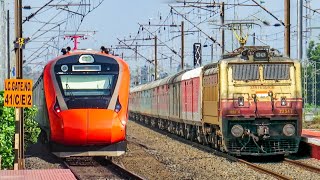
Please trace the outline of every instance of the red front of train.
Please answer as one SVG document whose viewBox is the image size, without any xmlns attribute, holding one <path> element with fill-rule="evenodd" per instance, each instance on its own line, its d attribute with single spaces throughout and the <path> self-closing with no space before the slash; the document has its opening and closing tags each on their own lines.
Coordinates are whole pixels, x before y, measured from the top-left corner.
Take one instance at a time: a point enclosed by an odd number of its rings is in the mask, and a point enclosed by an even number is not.
<svg viewBox="0 0 320 180">
<path fill-rule="evenodd" d="M 52 147 L 52 151 L 59 156 L 63 157 L 76 156 L 117 156 L 123 154 L 126 149 L 126 128 L 128 108 L 129 83 L 130 79 L 129 69 L 127 63 L 120 58 L 103 53 L 88 51 L 78 51 L 57 58 L 48 63 L 44 69 L 43 76 L 43 87 L 47 117 L 47 123 L 39 123 L 47 136 Z"/>
</svg>

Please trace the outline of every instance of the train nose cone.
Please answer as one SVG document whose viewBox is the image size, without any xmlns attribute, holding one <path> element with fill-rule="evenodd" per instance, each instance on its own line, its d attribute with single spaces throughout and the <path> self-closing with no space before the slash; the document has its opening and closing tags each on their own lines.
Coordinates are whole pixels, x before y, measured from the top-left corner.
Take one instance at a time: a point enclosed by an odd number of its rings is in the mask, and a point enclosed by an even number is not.
<svg viewBox="0 0 320 180">
<path fill-rule="evenodd" d="M 66 144 L 73 145 L 84 145 L 101 144 L 101 145 L 113 143 L 118 134 L 114 132 L 121 132 L 120 125 L 120 121 L 118 117 L 117 113 L 111 110 L 101 109 L 73 109 L 71 110 L 63 111 L 64 133 L 64 140 Z"/>
<path fill-rule="evenodd" d="M 111 143 L 112 134 L 113 128 L 113 121 L 119 120 L 118 119 L 117 115 L 114 111 L 101 109 L 91 109 L 89 110 L 88 110 L 87 131 L 87 143 L 89 144 L 110 143 Z"/>
</svg>

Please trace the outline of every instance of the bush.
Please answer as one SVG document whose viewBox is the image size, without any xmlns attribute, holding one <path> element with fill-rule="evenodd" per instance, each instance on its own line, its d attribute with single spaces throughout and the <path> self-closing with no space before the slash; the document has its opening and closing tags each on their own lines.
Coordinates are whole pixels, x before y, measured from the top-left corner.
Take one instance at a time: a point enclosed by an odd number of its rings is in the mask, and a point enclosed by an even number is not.
<svg viewBox="0 0 320 180">
<path fill-rule="evenodd" d="M 2 156 L 1 165 L 2 168 L 12 168 L 14 160 L 14 144 L 15 124 L 15 112 L 14 108 L 4 107 L 4 103 L 3 92 L 0 92 L 0 155 Z M 24 122 L 25 138 L 24 136 L 25 142 L 25 149 L 31 144 L 37 142 L 37 139 L 40 132 L 40 128 L 38 126 L 37 122 L 33 121 L 37 112 L 36 106 L 31 108 L 24 108 Z"/>
</svg>

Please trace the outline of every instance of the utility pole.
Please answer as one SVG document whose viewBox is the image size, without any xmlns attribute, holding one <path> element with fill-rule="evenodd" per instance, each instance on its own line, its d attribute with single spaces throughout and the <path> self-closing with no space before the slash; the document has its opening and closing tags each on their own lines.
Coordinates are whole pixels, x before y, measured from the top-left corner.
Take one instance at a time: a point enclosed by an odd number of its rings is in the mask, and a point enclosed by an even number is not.
<svg viewBox="0 0 320 180">
<path fill-rule="evenodd" d="M 10 68 L 11 70 L 10 63 L 10 13 L 8 9 L 7 11 L 7 78 L 10 79 Z"/>
<path fill-rule="evenodd" d="M 253 33 L 253 46 L 257 45 L 256 44 L 256 35 L 257 34 Z"/>
<path fill-rule="evenodd" d="M 182 21 L 181 24 L 181 70 L 184 70 L 184 21 Z"/>
<path fill-rule="evenodd" d="M 138 47 L 136 43 L 135 47 L 135 51 L 134 49 L 135 55 L 135 60 L 137 63 L 138 57 L 138 52 L 137 54 L 138 50 Z"/>
<path fill-rule="evenodd" d="M 154 38 L 155 48 L 154 46 L 155 50 L 154 48 L 155 52 L 155 74 L 154 72 L 155 76 L 154 80 L 157 80 L 157 36 L 156 34 Z"/>
<path fill-rule="evenodd" d="M 311 22 L 310 17 L 311 19 L 311 12 L 310 1 L 312 0 L 306 0 L 305 13 L 306 18 L 305 19 L 305 29 L 306 33 L 304 46 L 305 48 L 305 56 L 307 59 L 307 54 L 309 41 L 312 34 Z M 306 100 L 305 102 L 307 102 Z"/>
<path fill-rule="evenodd" d="M 5 37 L 6 31 L 6 23 L 5 19 L 6 15 L 5 10 L 5 0 L 0 0 L 0 35 L 1 33 L 0 40 L 0 55 L 1 59 L 0 64 L 0 79 L 1 83 L 0 85 L 0 89 L 4 89 L 4 83 L 3 83 L 6 77 L 6 60 L 5 62 L 6 56 L 6 45 L 5 47 L 6 41 L 6 35 Z"/>
<path fill-rule="evenodd" d="M 285 13 L 284 11 L 285 21 L 285 33 L 284 38 L 285 36 L 284 43 L 284 52 L 287 57 L 290 57 L 290 0 L 285 0 L 284 3 L 284 7 Z"/>
<path fill-rule="evenodd" d="M 225 47 L 225 33 L 224 28 L 221 28 L 221 55 L 225 54 L 224 53 Z M 224 15 L 225 11 L 225 7 L 224 7 L 225 5 L 223 1 L 221 4 L 220 18 L 221 20 L 221 26 L 224 26 L 224 17 L 225 17 Z"/>
<path fill-rule="evenodd" d="M 303 11 L 303 0 L 298 0 L 298 24 L 297 28 L 298 38 L 297 47 L 298 53 L 297 51 L 298 57 L 298 58 L 301 62 L 302 58 L 302 54 L 303 50 L 302 44 L 303 38 L 303 17 L 302 19 L 303 13 L 302 15 Z"/>
<path fill-rule="evenodd" d="M 213 44 L 210 45 L 211 49 L 211 62 L 213 62 Z"/>
<path fill-rule="evenodd" d="M 15 143 L 14 147 L 15 151 L 15 157 L 14 168 L 15 170 L 20 169 L 24 169 L 25 165 L 24 160 L 24 125 L 23 112 L 23 108 L 16 108 L 15 111 Z M 22 30 L 22 0 L 15 0 L 15 27 L 16 41 L 20 42 L 21 39 L 23 42 Z M 23 54 L 22 47 L 15 49 L 16 57 L 16 79 L 22 79 L 23 77 L 22 70 Z"/>
</svg>

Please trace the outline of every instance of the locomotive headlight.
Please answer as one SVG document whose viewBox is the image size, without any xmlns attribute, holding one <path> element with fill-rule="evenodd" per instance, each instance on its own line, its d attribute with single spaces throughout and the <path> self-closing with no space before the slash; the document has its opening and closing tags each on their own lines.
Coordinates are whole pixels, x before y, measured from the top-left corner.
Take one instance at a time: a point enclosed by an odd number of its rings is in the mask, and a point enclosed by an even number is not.
<svg viewBox="0 0 320 180">
<path fill-rule="evenodd" d="M 287 97 L 281 97 L 281 106 L 286 106 L 287 105 L 286 98 Z"/>
<path fill-rule="evenodd" d="M 68 71 L 68 66 L 66 65 L 62 65 L 61 67 L 61 71 L 65 72 Z"/>
<path fill-rule="evenodd" d="M 119 97 L 118 97 L 115 107 L 114 111 L 117 113 L 121 110 L 122 107 L 119 101 Z"/>
<path fill-rule="evenodd" d="M 115 107 L 115 112 L 117 112 L 118 113 L 121 109 L 121 105 L 119 104 L 118 103 Z"/>
<path fill-rule="evenodd" d="M 268 59 L 268 52 L 265 50 L 257 50 L 259 51 L 255 51 L 254 54 L 254 60 L 257 61 L 267 61 Z"/>
<path fill-rule="evenodd" d="M 238 106 L 244 106 L 244 98 L 245 97 L 242 96 L 238 97 Z"/>
<path fill-rule="evenodd" d="M 240 125 L 235 125 L 231 128 L 231 132 L 234 137 L 241 137 L 243 135 L 244 131 L 243 127 Z"/>
<path fill-rule="evenodd" d="M 124 127 L 126 125 L 126 121 L 125 120 L 121 120 L 121 123 Z"/>
<path fill-rule="evenodd" d="M 56 101 L 53 107 L 54 110 L 57 114 L 61 112 L 61 109 L 57 99 L 56 97 Z"/>
<path fill-rule="evenodd" d="M 283 128 L 283 133 L 287 136 L 293 136 L 295 133 L 295 129 L 294 125 L 290 124 L 286 124 Z"/>
</svg>

